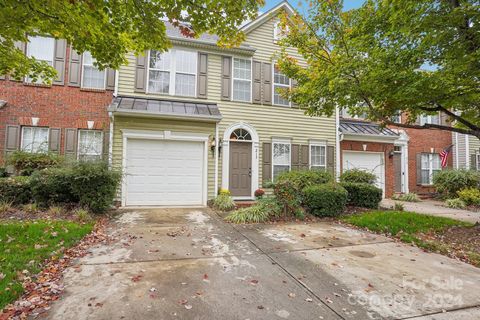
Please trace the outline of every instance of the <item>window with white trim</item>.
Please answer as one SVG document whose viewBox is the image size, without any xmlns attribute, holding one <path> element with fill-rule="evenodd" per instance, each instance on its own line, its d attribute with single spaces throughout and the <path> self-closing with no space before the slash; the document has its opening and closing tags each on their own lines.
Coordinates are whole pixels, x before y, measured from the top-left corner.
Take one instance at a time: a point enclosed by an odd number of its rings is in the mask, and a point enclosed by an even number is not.
<svg viewBox="0 0 480 320">
<path fill-rule="evenodd" d="M 79 130 L 78 147 L 78 159 L 84 161 L 93 161 L 102 159 L 103 139 L 103 132 L 96 130 Z"/>
<path fill-rule="evenodd" d="M 49 148 L 49 129 L 44 127 L 22 127 L 21 150 L 26 152 L 33 153 L 44 153 L 48 152 Z"/>
<path fill-rule="evenodd" d="M 194 51 L 175 49 L 161 53 L 154 50 L 150 51 L 149 60 L 148 85 L 148 92 L 182 96 L 196 96 L 196 90 L 197 64 L 198 53 Z"/>
<path fill-rule="evenodd" d="M 82 88 L 93 89 L 105 89 L 106 79 L 106 70 L 99 70 L 94 64 L 96 61 L 94 57 L 88 52 L 84 52 L 82 62 Z"/>
<path fill-rule="evenodd" d="M 402 112 L 398 111 L 391 117 L 391 121 L 397 123 L 401 123 L 401 113 Z"/>
<path fill-rule="evenodd" d="M 252 81 L 251 79 L 252 69 L 251 60 L 247 59 L 235 58 L 233 60 L 233 100 L 237 101 L 250 102 L 251 100 Z"/>
<path fill-rule="evenodd" d="M 289 31 L 289 27 L 287 25 L 283 31 L 282 27 L 281 29 L 280 22 L 276 22 L 274 25 L 274 31 L 273 36 L 274 42 L 275 42 L 282 39 L 286 37 L 286 36 Z"/>
<path fill-rule="evenodd" d="M 272 163 L 272 176 L 274 181 L 279 174 L 286 171 L 290 171 L 291 165 L 291 144 L 288 142 L 273 142 Z"/>
<path fill-rule="evenodd" d="M 310 147 L 310 169 L 321 169 L 325 170 L 326 168 L 326 147 L 325 145 L 315 144 L 311 144 Z"/>
<path fill-rule="evenodd" d="M 431 124 L 439 124 L 439 119 L 440 121 L 439 114 L 435 114 L 437 115 L 421 115 L 420 118 L 420 125 Z"/>
<path fill-rule="evenodd" d="M 289 89 L 291 84 L 289 78 L 281 72 L 277 65 L 275 63 L 273 73 L 273 87 L 274 105 L 286 106 L 290 106 L 290 101 L 281 96 L 281 92 L 282 90 Z"/>
<path fill-rule="evenodd" d="M 349 110 L 346 108 L 344 109 L 340 109 L 340 115 L 342 118 L 351 119 L 360 119 L 362 120 L 367 118 L 367 113 L 365 112 L 359 115 L 354 115 L 350 114 Z"/>
<path fill-rule="evenodd" d="M 55 38 L 35 36 L 37 37 L 28 37 L 27 50 L 26 52 L 28 57 L 34 57 L 38 61 L 46 62 L 48 65 L 53 66 L 55 49 Z M 25 81 L 31 83 L 43 83 L 43 79 L 41 77 L 37 77 L 37 80 L 35 81 L 30 77 L 26 77 Z"/>
<path fill-rule="evenodd" d="M 475 155 L 476 157 L 476 170 L 479 171 L 480 171 L 480 153 Z"/>
<path fill-rule="evenodd" d="M 436 153 L 421 153 L 421 184 L 428 185 L 433 185 L 433 177 L 436 172 L 441 171 L 441 162 L 440 155 Z"/>
</svg>

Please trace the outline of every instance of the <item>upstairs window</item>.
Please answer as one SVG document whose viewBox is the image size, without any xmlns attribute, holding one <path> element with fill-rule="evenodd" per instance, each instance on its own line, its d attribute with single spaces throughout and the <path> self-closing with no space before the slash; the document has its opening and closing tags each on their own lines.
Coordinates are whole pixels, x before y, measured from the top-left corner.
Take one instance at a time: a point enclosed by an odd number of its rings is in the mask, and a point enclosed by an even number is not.
<svg viewBox="0 0 480 320">
<path fill-rule="evenodd" d="M 422 153 L 421 158 L 421 183 L 425 185 L 433 185 L 433 177 L 436 172 L 441 171 L 441 162 L 440 155 L 435 153 Z"/>
<path fill-rule="evenodd" d="M 274 42 L 278 41 L 284 38 L 285 38 L 289 31 L 289 29 L 287 25 L 285 29 L 281 29 L 280 22 L 276 22 L 274 26 L 274 32 L 273 34 Z"/>
<path fill-rule="evenodd" d="M 103 141 L 103 132 L 96 130 L 79 130 L 78 149 L 78 156 L 79 160 L 86 161 L 90 161 L 101 160 L 102 155 Z"/>
<path fill-rule="evenodd" d="M 395 115 L 394 114 L 391 118 L 391 121 L 395 123 L 401 123 L 401 112 L 396 112 Z"/>
<path fill-rule="evenodd" d="M 273 142 L 272 168 L 273 172 L 272 176 L 274 181 L 281 173 L 286 171 L 290 171 L 291 165 L 291 144 L 288 142 Z"/>
<path fill-rule="evenodd" d="M 355 116 L 350 114 L 348 110 L 349 109 L 341 109 L 340 111 L 340 115 L 342 118 L 351 119 L 358 119 L 363 120 L 367 118 L 367 114 L 365 112 L 359 115 L 355 115 Z"/>
<path fill-rule="evenodd" d="M 46 62 L 48 65 L 53 66 L 54 59 L 55 45 L 55 39 L 48 37 L 42 37 L 39 36 L 35 37 L 28 37 L 29 42 L 27 44 L 27 57 L 34 57 L 38 61 Z M 27 77 L 25 80 L 30 83 L 43 83 L 43 79 L 41 77 L 37 77 L 37 79 L 35 82 L 31 77 Z"/>
<path fill-rule="evenodd" d="M 233 58 L 233 100 L 238 101 L 247 102 L 251 102 L 251 90 L 252 84 L 251 78 L 252 70 L 251 61 L 247 59 Z"/>
<path fill-rule="evenodd" d="M 290 79 L 280 71 L 277 65 L 274 66 L 273 83 L 273 87 L 274 103 L 275 105 L 286 106 L 290 106 L 290 101 L 284 98 L 280 94 L 282 90 L 290 88 Z"/>
<path fill-rule="evenodd" d="M 314 144 L 310 145 L 310 168 L 313 169 L 321 169 L 325 170 L 326 168 L 326 146 L 324 145 L 319 145 Z"/>
<path fill-rule="evenodd" d="M 162 53 L 155 51 L 150 51 L 148 79 L 148 92 L 183 96 L 196 96 L 197 60 L 198 52 L 176 49 L 172 49 L 171 51 Z"/>
<path fill-rule="evenodd" d="M 33 153 L 44 153 L 48 152 L 49 147 L 48 143 L 49 129 L 44 127 L 23 127 L 22 129 L 21 150 L 26 152 Z"/>
<path fill-rule="evenodd" d="M 421 115 L 420 118 L 420 125 L 431 124 L 439 124 L 439 115 L 437 114 L 435 115 Z"/>
<path fill-rule="evenodd" d="M 93 89 L 105 89 L 106 74 L 106 70 L 100 70 L 94 66 L 95 60 L 89 52 L 85 52 L 83 55 L 82 78 L 82 88 Z"/>
</svg>

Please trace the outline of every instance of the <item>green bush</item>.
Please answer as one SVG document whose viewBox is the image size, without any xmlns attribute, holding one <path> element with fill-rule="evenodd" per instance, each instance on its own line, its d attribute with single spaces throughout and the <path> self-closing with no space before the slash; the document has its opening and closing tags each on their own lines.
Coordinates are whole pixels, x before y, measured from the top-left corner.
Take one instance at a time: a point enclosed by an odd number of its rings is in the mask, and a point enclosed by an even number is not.
<svg viewBox="0 0 480 320">
<path fill-rule="evenodd" d="M 480 205 L 480 189 L 476 188 L 468 188 L 458 191 L 457 193 L 460 199 L 461 200 L 467 205 Z"/>
<path fill-rule="evenodd" d="M 8 176 L 8 172 L 6 168 L 4 167 L 0 167 L 0 178 L 6 177 Z"/>
<path fill-rule="evenodd" d="M 284 172 L 278 176 L 274 185 L 274 193 L 277 200 L 284 208 L 286 214 L 293 214 L 297 216 L 303 216 L 303 211 L 302 207 L 303 201 L 303 190 L 309 186 L 328 183 L 333 181 L 332 175 L 328 172 L 316 170 L 296 170 L 294 171 Z"/>
<path fill-rule="evenodd" d="M 120 173 L 108 169 L 107 164 L 102 162 L 79 162 L 67 167 L 55 168 L 51 168 L 35 172 L 32 176 L 31 182 L 33 197 L 38 204 L 44 207 L 59 204 L 71 203 L 79 205 L 95 213 L 101 213 L 110 207 L 116 194 L 121 177 Z"/>
<path fill-rule="evenodd" d="M 453 198 L 457 196 L 457 192 L 463 189 L 470 188 L 478 188 L 480 183 L 480 172 L 471 170 L 443 170 L 436 173 L 433 177 L 433 183 L 438 192 L 444 196 L 448 198 Z"/>
<path fill-rule="evenodd" d="M 404 204 L 399 202 L 395 202 L 394 205 L 393 210 L 396 211 L 404 211 L 405 207 L 404 209 Z"/>
<path fill-rule="evenodd" d="M 410 202 L 420 202 L 420 199 L 417 194 L 413 193 L 407 193 L 405 194 L 398 195 L 394 195 L 393 194 L 392 199 L 395 200 Z"/>
<path fill-rule="evenodd" d="M 25 204 L 31 202 L 32 198 L 30 179 L 31 178 L 19 176 L 17 177 L 0 178 L 0 202 L 6 202 L 11 203 L 16 205 L 21 204 Z"/>
<path fill-rule="evenodd" d="M 12 165 L 17 175 L 27 176 L 31 175 L 34 171 L 41 170 L 46 168 L 55 167 L 63 163 L 64 158 L 56 154 L 52 153 L 30 153 L 22 151 L 16 151 L 7 157 L 7 164 Z"/>
<path fill-rule="evenodd" d="M 305 195 L 305 204 L 306 206 L 312 214 L 322 217 L 327 216 L 336 216 L 342 213 L 345 209 L 348 195 L 346 190 L 340 184 L 325 184 L 321 185 L 315 185 L 306 187 L 303 191 Z"/>
<path fill-rule="evenodd" d="M 458 198 L 455 198 L 451 199 L 447 199 L 445 204 L 446 204 L 447 207 L 455 209 L 464 209 L 466 206 L 465 202 Z"/>
<path fill-rule="evenodd" d="M 220 192 L 220 193 L 213 201 L 213 207 L 219 210 L 224 211 L 229 211 L 235 208 L 235 204 L 233 200 L 230 195 L 230 192 L 227 191 L 227 193 L 223 192 L 224 193 Z"/>
<path fill-rule="evenodd" d="M 341 185 L 348 191 L 348 204 L 352 206 L 368 208 L 377 209 L 382 198 L 382 189 L 370 184 L 364 183 L 348 183 L 346 182 Z"/>
<path fill-rule="evenodd" d="M 375 183 L 377 178 L 375 174 L 363 170 L 357 169 L 352 169 L 344 172 L 340 175 L 340 181 L 342 182 L 363 183 L 373 184 Z"/>
<path fill-rule="evenodd" d="M 229 214 L 225 219 L 230 222 L 237 223 L 258 223 L 267 221 L 270 217 L 277 216 L 281 213 L 282 209 L 281 205 L 276 201 L 275 197 L 265 197 L 258 200 L 256 204 L 250 207 L 244 208 L 239 209 Z"/>
</svg>

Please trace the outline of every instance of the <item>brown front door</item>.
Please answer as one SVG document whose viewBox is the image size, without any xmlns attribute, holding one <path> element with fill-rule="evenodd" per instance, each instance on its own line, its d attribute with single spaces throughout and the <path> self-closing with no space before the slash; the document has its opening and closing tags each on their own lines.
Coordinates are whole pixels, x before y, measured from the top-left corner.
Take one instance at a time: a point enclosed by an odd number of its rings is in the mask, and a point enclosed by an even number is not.
<svg viewBox="0 0 480 320">
<path fill-rule="evenodd" d="M 395 188 L 395 192 L 402 192 L 402 175 L 401 160 L 402 154 L 395 151 L 393 159 L 394 165 L 394 174 L 395 178 L 394 182 Z"/>
<path fill-rule="evenodd" d="M 232 196 L 251 196 L 251 188 L 252 144 L 251 142 L 230 142 L 229 175 L 229 189 Z"/>
</svg>

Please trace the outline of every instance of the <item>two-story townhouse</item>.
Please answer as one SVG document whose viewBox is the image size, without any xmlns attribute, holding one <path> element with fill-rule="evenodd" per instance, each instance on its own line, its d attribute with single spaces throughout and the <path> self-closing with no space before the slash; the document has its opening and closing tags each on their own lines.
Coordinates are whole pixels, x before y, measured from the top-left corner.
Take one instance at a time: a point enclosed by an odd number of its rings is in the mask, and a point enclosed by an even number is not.
<svg viewBox="0 0 480 320">
<path fill-rule="evenodd" d="M 349 116 L 347 112 L 342 112 L 340 121 L 341 171 L 356 168 L 371 171 L 377 175 L 377 184 L 384 189 L 385 196 L 389 197 L 396 193 L 405 193 L 412 192 L 422 195 L 427 195 L 434 192 L 432 177 L 435 172 L 442 170 L 440 152 L 452 144 L 452 134 L 447 131 L 404 128 L 393 126 L 386 128 L 381 128 L 378 124 Z M 421 125 L 428 123 L 444 124 L 448 126 L 447 117 L 439 113 L 438 115 L 427 115 L 418 117 L 415 123 Z M 407 114 L 399 114 L 392 120 L 398 123 L 405 123 L 407 119 Z M 447 163 L 447 167 L 452 167 L 453 158 L 450 153 Z"/>
<path fill-rule="evenodd" d="M 463 169 L 480 170 L 480 140 L 474 136 L 457 133 L 452 133 L 452 139 L 454 144 L 453 153 L 453 164 L 454 168 L 459 169 Z"/>
<path fill-rule="evenodd" d="M 253 199 L 255 190 L 273 180 L 283 171 L 306 168 L 335 171 L 337 126 L 335 117 L 310 117 L 279 94 L 281 89 L 294 85 L 275 65 L 275 57 L 280 48 L 276 42 L 282 35 L 278 27 L 278 14 L 284 10 L 292 15 L 293 9 L 288 3 L 283 2 L 242 27 L 247 39 L 237 48 L 224 48 L 217 46 L 217 36 L 206 34 L 197 39 L 186 38 L 174 27 L 167 25 L 167 32 L 173 46 L 167 53 L 147 52 L 142 56 L 129 55 L 129 65 L 119 69 L 118 95 L 110 108 L 113 126 L 112 160 L 114 167 L 123 170 L 124 176 L 121 193 L 122 204 L 128 206 L 153 205 L 205 205 L 208 199 L 214 197 L 220 188 L 229 189 L 235 199 Z M 292 47 L 288 52 L 302 62 L 302 57 Z"/>
<path fill-rule="evenodd" d="M 27 55 L 48 63 L 56 69 L 57 76 L 50 85 L 45 85 L 41 79 L 35 81 L 28 77 L 18 82 L 8 76 L 0 76 L 0 165 L 6 156 L 17 150 L 29 152 L 53 152 L 80 159 L 97 159 L 108 156 L 109 126 L 108 107 L 111 103 L 115 84 L 115 70 L 98 70 L 94 65 L 94 58 L 87 52 L 80 55 L 68 45 L 65 40 L 39 36 L 29 38 L 28 43 L 17 43 L 18 47 Z"/>
</svg>

